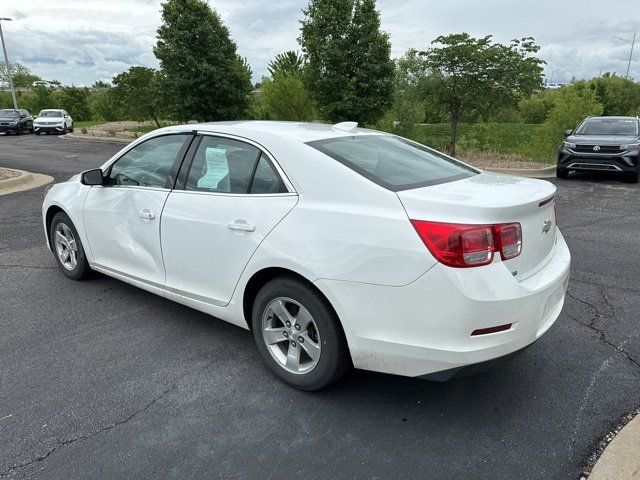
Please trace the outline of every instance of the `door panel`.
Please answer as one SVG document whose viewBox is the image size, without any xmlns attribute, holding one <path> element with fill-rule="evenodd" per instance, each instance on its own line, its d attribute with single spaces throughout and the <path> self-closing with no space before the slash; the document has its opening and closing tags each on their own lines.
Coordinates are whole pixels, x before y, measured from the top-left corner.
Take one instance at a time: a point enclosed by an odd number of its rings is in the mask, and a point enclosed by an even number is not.
<svg viewBox="0 0 640 480">
<path fill-rule="evenodd" d="M 273 228 L 296 204 L 297 196 L 293 194 L 275 195 L 229 195 L 198 192 L 174 191 L 169 195 L 162 214 L 161 231 L 163 257 L 165 264 L 167 286 L 190 298 L 217 305 L 226 305 L 230 300 L 241 273 L 260 243 Z"/>
<path fill-rule="evenodd" d="M 105 186 L 95 186 L 90 189 L 84 204 L 84 223 L 89 246 L 95 264 L 158 286 L 164 285 L 165 278 L 160 241 L 160 220 L 163 207 L 170 191 L 167 187 L 171 180 L 171 173 L 182 160 L 188 142 L 192 137 L 186 134 L 172 134 L 154 137 L 133 147 L 117 159 L 105 172 Z"/>
<path fill-rule="evenodd" d="M 160 245 L 160 214 L 170 190 L 129 187 L 99 187 L 92 187 L 87 196 L 84 206 L 84 221 L 89 244 L 95 263 L 147 282 L 162 285 L 164 281 L 164 270 Z"/>
</svg>

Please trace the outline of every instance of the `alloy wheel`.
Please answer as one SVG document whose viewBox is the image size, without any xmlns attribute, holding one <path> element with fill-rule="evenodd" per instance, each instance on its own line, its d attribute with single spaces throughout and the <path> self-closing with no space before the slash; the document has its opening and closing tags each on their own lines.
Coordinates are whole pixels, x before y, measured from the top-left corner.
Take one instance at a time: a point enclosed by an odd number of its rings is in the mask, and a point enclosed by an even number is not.
<svg viewBox="0 0 640 480">
<path fill-rule="evenodd" d="M 56 225 L 55 229 L 54 244 L 57 255 L 62 265 L 68 270 L 73 270 L 76 268 L 78 261 L 78 249 L 76 240 L 70 228 L 66 224 L 61 222 Z"/>
<path fill-rule="evenodd" d="M 282 368 L 291 373 L 298 374 L 306 374 L 313 370 L 320 360 L 321 348 L 320 338 L 317 326 L 310 312 L 298 302 L 292 299 L 284 297 L 278 297 L 270 302 L 263 313 L 262 322 L 262 336 L 270 354 Z"/>
</svg>

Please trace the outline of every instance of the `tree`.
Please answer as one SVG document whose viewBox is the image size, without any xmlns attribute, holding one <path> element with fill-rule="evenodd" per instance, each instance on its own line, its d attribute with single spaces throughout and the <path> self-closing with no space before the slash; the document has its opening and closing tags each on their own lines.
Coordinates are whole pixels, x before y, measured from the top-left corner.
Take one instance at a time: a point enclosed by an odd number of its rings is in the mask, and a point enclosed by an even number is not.
<svg viewBox="0 0 640 480">
<path fill-rule="evenodd" d="M 640 104 L 640 84 L 636 83 L 630 79 L 606 73 L 603 77 L 598 78 L 594 78 L 588 82 L 588 86 L 596 93 L 599 101 L 604 107 L 603 115 L 634 115 Z"/>
<path fill-rule="evenodd" d="M 557 91 L 553 107 L 544 123 L 538 128 L 532 141 L 527 148 L 533 159 L 542 157 L 546 160 L 552 158 L 564 137 L 563 131 L 575 128 L 583 119 L 589 116 L 597 116 L 602 114 L 604 108 L 594 91 L 583 81 L 576 84 L 566 86 Z"/>
<path fill-rule="evenodd" d="M 293 75 L 277 75 L 274 80 L 268 79 L 263 79 L 262 86 L 261 101 L 263 105 L 263 110 L 266 114 L 267 118 L 276 120 L 307 121 L 313 119 L 315 111 L 313 103 L 308 94 L 301 79 L 297 76 Z"/>
<path fill-rule="evenodd" d="M 38 86 L 33 88 L 30 92 L 23 95 L 20 102 L 20 105 L 35 115 L 40 111 L 44 109 L 56 108 L 54 101 L 52 89 L 43 86 Z"/>
<path fill-rule="evenodd" d="M 535 92 L 528 98 L 522 99 L 519 103 L 520 112 L 525 123 L 530 123 L 539 124 L 544 122 L 555 104 L 555 98 L 560 90 L 553 90 L 547 89 Z"/>
<path fill-rule="evenodd" d="M 92 86 L 93 89 L 106 89 L 111 88 L 112 85 L 109 82 L 101 80 L 98 80 L 94 82 Z"/>
<path fill-rule="evenodd" d="M 455 154 L 457 138 L 457 128 L 465 113 L 474 109 L 480 111 L 485 116 L 493 109 L 517 104 L 518 100 L 542 85 L 542 66 L 544 62 L 533 55 L 539 50 L 531 37 L 513 41 L 508 45 L 493 43 L 490 36 L 477 39 L 465 33 L 437 37 L 432 43 L 432 48 L 422 52 L 427 65 L 439 81 L 434 86 L 433 97 L 449 111 L 451 127 L 450 150 L 451 154 Z"/>
<path fill-rule="evenodd" d="M 379 14 L 375 8 L 375 0 L 311 0 L 301 22 L 301 35 L 298 39 L 307 62 L 304 73 L 304 82 L 310 94 L 315 101 L 324 117 L 332 121 L 355 120 L 362 124 L 374 124 L 384 113 L 392 102 L 394 65 L 390 58 L 390 46 L 388 34 L 381 31 Z"/>
<path fill-rule="evenodd" d="M 53 102 L 60 108 L 65 109 L 73 117 L 74 121 L 85 121 L 91 119 L 91 110 L 89 104 L 89 91 L 87 88 L 67 87 L 63 87 L 62 89 L 53 92 Z"/>
<path fill-rule="evenodd" d="M 90 98 L 90 106 L 93 118 L 97 120 L 102 120 L 109 122 L 126 118 L 122 110 L 122 106 L 120 101 L 117 97 L 113 87 L 93 94 Z"/>
<path fill-rule="evenodd" d="M 159 27 L 154 52 L 160 63 L 160 71 L 158 79 L 159 89 L 169 112 L 182 121 L 193 119 L 201 121 L 234 119 L 243 115 L 247 110 L 249 94 L 252 90 L 250 70 L 244 60 L 240 58 L 236 51 L 236 44 L 230 39 L 229 31 L 215 11 L 203 0 L 167 0 L 162 6 L 163 24 Z"/>
<path fill-rule="evenodd" d="M 42 79 L 30 71 L 28 67 L 20 63 L 16 62 L 17 63 L 10 63 L 10 68 L 13 84 L 16 87 L 20 87 L 27 88 L 32 86 L 33 82 L 40 80 Z M 7 64 L 4 62 L 0 62 L 0 83 L 9 84 L 9 78 L 7 72 Z"/>
<path fill-rule="evenodd" d="M 127 71 L 119 74 L 114 77 L 112 81 L 114 86 L 112 93 L 112 98 L 117 98 L 122 111 L 127 118 L 140 121 L 152 118 L 158 127 L 161 126 L 158 119 L 159 111 L 159 102 L 157 92 L 157 72 L 151 68 L 137 66 L 133 66 Z"/>
<path fill-rule="evenodd" d="M 302 75 L 304 63 L 304 59 L 298 52 L 292 51 L 287 51 L 277 55 L 268 65 L 268 71 L 273 79 L 280 75 L 301 77 Z"/>
</svg>

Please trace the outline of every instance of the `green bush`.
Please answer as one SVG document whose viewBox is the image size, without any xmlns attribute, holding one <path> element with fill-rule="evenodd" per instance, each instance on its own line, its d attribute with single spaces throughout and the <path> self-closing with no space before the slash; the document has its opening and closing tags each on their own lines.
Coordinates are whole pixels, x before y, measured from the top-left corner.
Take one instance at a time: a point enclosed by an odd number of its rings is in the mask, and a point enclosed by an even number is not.
<svg viewBox="0 0 640 480">
<path fill-rule="evenodd" d="M 533 138 L 523 146 L 523 150 L 531 158 L 547 162 L 553 162 L 558 147 L 564 138 L 564 131 L 575 128 L 580 121 L 589 116 L 597 116 L 602 114 L 604 108 L 594 91 L 585 84 L 576 84 L 561 88 L 555 99 L 554 106 L 545 122 L 537 128 Z"/>
</svg>

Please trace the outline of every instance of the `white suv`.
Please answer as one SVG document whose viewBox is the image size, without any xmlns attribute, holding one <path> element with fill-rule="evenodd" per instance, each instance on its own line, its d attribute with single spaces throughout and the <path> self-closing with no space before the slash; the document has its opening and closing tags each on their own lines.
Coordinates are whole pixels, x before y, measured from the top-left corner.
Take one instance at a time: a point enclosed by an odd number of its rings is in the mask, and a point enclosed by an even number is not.
<svg viewBox="0 0 640 480">
<path fill-rule="evenodd" d="M 49 109 L 45 110 L 42 110 L 34 120 L 34 129 L 36 134 L 39 135 L 42 133 L 48 133 L 52 132 L 65 134 L 74 131 L 73 121 L 68 112 L 62 109 Z"/>
</svg>

